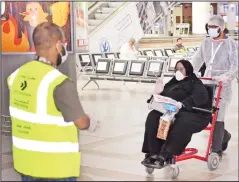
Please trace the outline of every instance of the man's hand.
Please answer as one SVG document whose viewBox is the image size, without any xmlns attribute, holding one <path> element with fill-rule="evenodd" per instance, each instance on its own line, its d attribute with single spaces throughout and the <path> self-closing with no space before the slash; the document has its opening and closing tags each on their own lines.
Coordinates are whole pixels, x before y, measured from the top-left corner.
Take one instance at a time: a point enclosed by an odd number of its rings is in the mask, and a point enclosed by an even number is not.
<svg viewBox="0 0 239 182">
<path fill-rule="evenodd" d="M 219 82 L 220 81 L 221 81 L 225 84 L 230 83 L 232 81 L 231 77 L 224 74 L 223 75 L 217 76 L 216 75 L 213 79 Z"/>
<path fill-rule="evenodd" d="M 88 115 L 90 119 L 90 124 L 88 129 L 86 129 L 90 132 L 93 132 L 100 127 L 101 122 L 99 120 L 95 120 L 91 115 Z"/>
</svg>

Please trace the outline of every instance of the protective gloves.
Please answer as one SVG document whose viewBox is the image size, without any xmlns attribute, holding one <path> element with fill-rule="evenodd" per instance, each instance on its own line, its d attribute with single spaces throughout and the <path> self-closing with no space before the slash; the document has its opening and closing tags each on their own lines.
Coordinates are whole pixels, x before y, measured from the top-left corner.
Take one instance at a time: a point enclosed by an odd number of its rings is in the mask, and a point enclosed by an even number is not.
<svg viewBox="0 0 239 182">
<path fill-rule="evenodd" d="M 215 80 L 219 82 L 220 81 L 221 81 L 225 84 L 230 83 L 232 81 L 231 77 L 224 74 L 223 74 L 219 76 L 215 76 L 214 79 Z"/>
<path fill-rule="evenodd" d="M 100 121 L 93 118 L 92 115 L 87 114 L 90 119 L 90 124 L 88 129 L 86 129 L 90 132 L 93 132 L 100 127 L 101 122 Z"/>
<path fill-rule="evenodd" d="M 159 94 L 162 93 L 163 89 L 164 91 L 164 84 L 162 79 L 160 77 L 156 82 L 155 89 L 154 87 L 154 92 L 155 94 Z"/>
</svg>

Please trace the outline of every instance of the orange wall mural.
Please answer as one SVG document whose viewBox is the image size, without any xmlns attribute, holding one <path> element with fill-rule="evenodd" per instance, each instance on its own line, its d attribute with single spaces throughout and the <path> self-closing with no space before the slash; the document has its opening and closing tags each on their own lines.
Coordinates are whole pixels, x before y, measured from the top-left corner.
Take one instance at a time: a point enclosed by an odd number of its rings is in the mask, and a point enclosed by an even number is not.
<svg viewBox="0 0 239 182">
<path fill-rule="evenodd" d="M 24 32 L 20 32 L 21 36 L 20 39 L 18 36 L 17 38 L 18 30 L 18 26 L 15 19 L 14 18 L 10 13 L 9 15 L 9 19 L 5 21 L 2 21 L 2 52 L 28 52 L 30 48 L 29 44 L 28 39 L 26 28 L 25 27 Z"/>
<path fill-rule="evenodd" d="M 72 52 L 72 43 L 71 36 L 72 32 L 71 28 L 70 9 L 70 3 L 68 2 L 48 1 L 50 2 L 5 2 L 5 12 L 1 14 L 2 48 L 2 52 L 8 53 L 15 52 L 35 52 L 35 50 L 32 39 L 32 34 L 35 27 L 39 24 L 45 22 L 52 22 L 56 24 L 61 27 L 65 35 L 67 43 L 67 50 Z"/>
</svg>

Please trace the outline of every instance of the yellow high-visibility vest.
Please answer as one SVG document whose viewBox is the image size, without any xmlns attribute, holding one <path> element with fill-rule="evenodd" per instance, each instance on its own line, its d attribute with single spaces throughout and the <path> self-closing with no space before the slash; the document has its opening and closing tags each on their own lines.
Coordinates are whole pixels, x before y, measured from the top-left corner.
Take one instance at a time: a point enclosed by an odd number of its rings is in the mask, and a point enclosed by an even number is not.
<svg viewBox="0 0 239 182">
<path fill-rule="evenodd" d="M 54 91 L 56 87 L 69 78 L 50 65 L 37 61 L 32 61 L 23 65 L 8 77 L 8 85 L 10 92 L 10 114 L 12 122 L 13 155 L 13 161 L 15 170 L 22 174 L 34 177 L 43 178 L 57 178 L 78 177 L 80 173 L 80 156 L 77 129 L 72 120 L 69 122 L 64 121 L 62 114 L 56 108 L 54 100 Z"/>
</svg>

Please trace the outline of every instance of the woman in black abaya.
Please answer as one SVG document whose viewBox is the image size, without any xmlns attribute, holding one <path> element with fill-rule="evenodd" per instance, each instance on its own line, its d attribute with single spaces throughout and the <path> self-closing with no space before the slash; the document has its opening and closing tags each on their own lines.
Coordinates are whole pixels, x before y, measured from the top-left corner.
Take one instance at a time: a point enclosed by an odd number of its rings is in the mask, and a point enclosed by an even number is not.
<svg viewBox="0 0 239 182">
<path fill-rule="evenodd" d="M 179 105 L 177 106 L 179 110 L 175 117 L 176 119 L 170 130 L 166 141 L 157 138 L 157 134 L 159 123 L 160 118 L 163 114 L 153 109 L 148 115 L 145 126 L 145 132 L 143 145 L 142 152 L 146 154 L 142 164 L 146 165 L 150 165 L 155 167 L 159 167 L 164 165 L 165 161 L 171 158 L 175 155 L 180 155 L 184 150 L 190 141 L 193 134 L 201 131 L 206 128 L 209 123 L 211 118 L 211 114 L 202 113 L 192 110 L 192 107 L 197 107 L 205 109 L 210 109 L 211 101 L 209 101 L 209 97 L 208 92 L 206 88 L 203 84 L 201 80 L 197 78 L 193 72 L 193 68 L 190 62 L 186 60 L 181 60 L 177 62 L 177 63 L 175 68 L 176 72 L 175 76 L 165 85 L 163 90 L 160 95 L 169 97 L 177 101 L 178 101 Z"/>
</svg>

